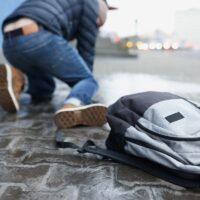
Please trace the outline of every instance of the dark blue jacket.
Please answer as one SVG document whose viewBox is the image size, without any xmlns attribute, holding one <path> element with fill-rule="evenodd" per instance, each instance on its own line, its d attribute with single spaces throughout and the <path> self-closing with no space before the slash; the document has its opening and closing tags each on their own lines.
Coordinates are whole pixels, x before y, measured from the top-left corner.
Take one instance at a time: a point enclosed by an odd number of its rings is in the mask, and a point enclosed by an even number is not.
<svg viewBox="0 0 200 200">
<path fill-rule="evenodd" d="M 93 66 L 95 50 L 95 46 L 96 38 L 98 31 L 98 27 L 96 23 L 96 19 L 98 14 L 98 4 L 97 0 L 27 0 L 21 5 L 9 16 L 5 20 L 3 24 L 4 26 L 9 20 L 9 22 L 23 16 L 28 17 L 36 21 L 50 31 L 63 37 L 69 41 L 77 38 L 77 48 L 80 54 L 87 64 L 92 71 Z"/>
</svg>

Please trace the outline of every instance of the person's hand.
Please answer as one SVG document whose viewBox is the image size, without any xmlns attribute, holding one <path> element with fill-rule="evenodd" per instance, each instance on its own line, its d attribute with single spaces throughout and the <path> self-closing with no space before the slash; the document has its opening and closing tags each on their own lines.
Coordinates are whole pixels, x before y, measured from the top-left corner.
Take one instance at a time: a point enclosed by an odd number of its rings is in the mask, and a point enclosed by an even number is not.
<svg viewBox="0 0 200 200">
<path fill-rule="evenodd" d="M 106 3 L 104 3 L 106 2 L 102 0 L 98 0 L 99 6 L 99 11 L 97 19 L 97 24 L 99 27 L 104 25 L 106 21 L 107 17 L 108 7 Z"/>
</svg>

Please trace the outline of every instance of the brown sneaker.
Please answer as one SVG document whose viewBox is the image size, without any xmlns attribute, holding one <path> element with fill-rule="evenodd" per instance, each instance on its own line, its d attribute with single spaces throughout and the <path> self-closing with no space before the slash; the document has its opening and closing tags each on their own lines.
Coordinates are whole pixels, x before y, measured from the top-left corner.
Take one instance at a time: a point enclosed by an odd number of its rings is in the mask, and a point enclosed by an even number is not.
<svg viewBox="0 0 200 200">
<path fill-rule="evenodd" d="M 64 106 L 55 113 L 55 122 L 58 128 L 62 128 L 61 129 L 74 127 L 79 125 L 94 126 L 101 126 L 105 124 L 106 122 L 106 114 L 107 108 L 105 105 L 101 104 L 93 104 L 82 106 L 77 106 L 70 104 L 65 104 Z"/>
<path fill-rule="evenodd" d="M 21 91 L 24 84 L 24 78 L 22 72 L 17 69 L 6 64 L 2 65 L 0 65 L 0 107 L 1 105 L 3 109 L 9 112 L 15 112 L 19 110 L 19 96 Z"/>
</svg>

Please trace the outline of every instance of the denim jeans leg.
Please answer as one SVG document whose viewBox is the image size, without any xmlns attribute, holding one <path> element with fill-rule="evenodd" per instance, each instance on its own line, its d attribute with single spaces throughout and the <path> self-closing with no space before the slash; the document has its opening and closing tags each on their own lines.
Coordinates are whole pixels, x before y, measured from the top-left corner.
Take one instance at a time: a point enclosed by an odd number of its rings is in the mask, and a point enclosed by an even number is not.
<svg viewBox="0 0 200 200">
<path fill-rule="evenodd" d="M 55 76 L 70 85 L 72 85 L 73 81 L 73 85 L 71 91 L 68 96 L 67 95 L 66 101 L 70 98 L 75 98 L 79 99 L 82 104 L 90 104 L 93 96 L 97 90 L 98 88 L 98 84 L 89 68 L 88 67 L 85 62 L 79 54 L 77 50 L 70 46 L 70 44 L 66 41 L 61 42 L 63 43 L 59 43 L 59 47 L 56 49 L 60 49 L 60 58 L 64 58 L 66 59 L 61 59 L 62 61 L 54 68 L 58 71 L 55 72 Z M 59 73 L 61 72 L 62 74 Z"/>
<path fill-rule="evenodd" d="M 92 77 L 93 78 L 88 78 L 80 81 L 73 86 L 71 91 L 69 95 L 67 96 L 66 101 L 66 102 L 71 98 L 76 98 L 80 99 L 82 104 L 90 104 L 91 102 L 92 97 L 97 89 L 98 87 L 97 81 Z M 87 92 L 85 90 L 86 88 Z"/>
</svg>

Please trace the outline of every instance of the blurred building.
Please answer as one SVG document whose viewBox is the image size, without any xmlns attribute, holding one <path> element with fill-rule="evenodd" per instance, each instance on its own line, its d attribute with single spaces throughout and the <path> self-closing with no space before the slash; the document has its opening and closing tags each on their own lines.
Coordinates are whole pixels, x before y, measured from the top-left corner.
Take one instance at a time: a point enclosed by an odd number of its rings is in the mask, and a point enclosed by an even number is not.
<svg viewBox="0 0 200 200">
<path fill-rule="evenodd" d="M 179 39 L 181 41 L 187 41 L 194 44 L 200 45 L 200 9 L 191 9 L 183 11 L 178 11 L 175 16 L 175 32 L 177 39 Z"/>
<path fill-rule="evenodd" d="M 97 55 L 108 56 L 116 56 L 129 57 L 133 57 L 135 58 L 139 55 L 135 52 L 131 52 L 129 48 L 123 46 L 122 44 L 123 44 L 122 40 L 117 37 L 113 35 L 107 37 L 103 37 L 99 36 L 97 39 L 96 46 L 96 53 Z"/>
</svg>

